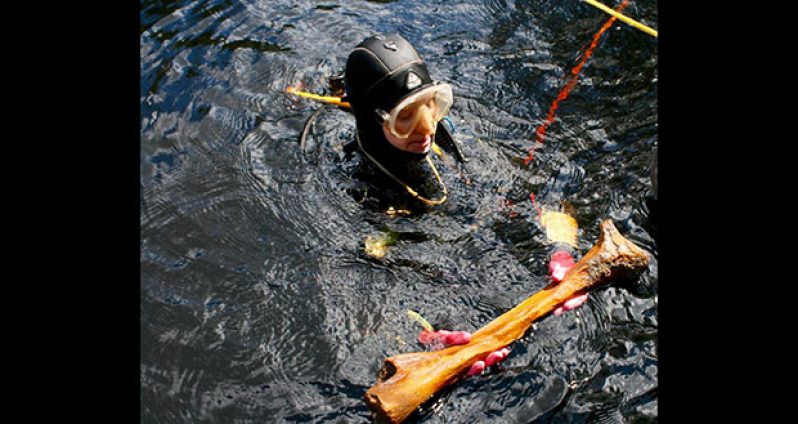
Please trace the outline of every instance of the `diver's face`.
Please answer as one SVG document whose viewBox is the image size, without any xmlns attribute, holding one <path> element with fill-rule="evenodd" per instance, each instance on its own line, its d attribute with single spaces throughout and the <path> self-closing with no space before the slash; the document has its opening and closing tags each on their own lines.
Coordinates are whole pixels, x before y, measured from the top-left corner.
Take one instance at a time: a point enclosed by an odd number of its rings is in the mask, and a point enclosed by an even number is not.
<svg viewBox="0 0 798 424">
<path fill-rule="evenodd" d="M 409 135 L 403 138 L 398 137 L 389 130 L 387 122 L 383 125 L 384 135 L 391 145 L 402 151 L 414 153 L 427 153 L 430 149 L 434 136 L 437 122 L 433 116 L 434 102 L 434 98 L 426 102 L 421 102 L 411 107 L 405 108 L 397 117 L 396 126 L 400 131 L 407 132 L 400 126 L 407 125 L 407 129 L 414 125 Z"/>
</svg>

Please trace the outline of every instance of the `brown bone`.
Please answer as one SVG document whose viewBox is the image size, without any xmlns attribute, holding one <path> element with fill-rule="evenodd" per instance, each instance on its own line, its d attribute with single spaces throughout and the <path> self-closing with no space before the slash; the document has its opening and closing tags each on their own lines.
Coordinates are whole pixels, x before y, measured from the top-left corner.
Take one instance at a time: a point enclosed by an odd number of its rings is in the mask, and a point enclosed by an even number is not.
<svg viewBox="0 0 798 424">
<path fill-rule="evenodd" d="M 369 407 L 376 415 L 378 422 L 401 423 L 421 405 L 441 389 L 463 377 L 470 366 L 478 360 L 483 360 L 492 352 L 507 346 L 524 335 L 533 321 L 545 315 L 570 298 L 625 274 L 639 271 L 647 267 L 649 258 L 644 251 L 622 236 L 609 219 L 601 222 L 601 234 L 595 246 L 568 271 L 561 283 L 549 285 L 474 333 L 469 344 L 452 346 L 438 351 L 408 353 L 386 358 L 376 384 L 367 391 L 364 397 Z"/>
</svg>

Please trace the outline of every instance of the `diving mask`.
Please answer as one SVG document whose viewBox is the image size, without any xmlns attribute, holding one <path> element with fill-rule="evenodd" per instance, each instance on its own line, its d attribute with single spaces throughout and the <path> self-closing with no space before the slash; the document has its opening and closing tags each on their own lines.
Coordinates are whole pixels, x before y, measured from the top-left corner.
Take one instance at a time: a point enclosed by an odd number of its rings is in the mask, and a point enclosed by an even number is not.
<svg viewBox="0 0 798 424">
<path fill-rule="evenodd" d="M 377 111 L 391 133 L 398 138 L 407 138 L 415 129 L 423 118 L 430 119 L 430 123 L 433 128 L 448 112 L 453 102 L 453 94 L 451 86 L 446 83 L 436 82 L 429 86 L 412 93 L 400 100 L 399 104 L 388 113 L 381 110 Z"/>
</svg>

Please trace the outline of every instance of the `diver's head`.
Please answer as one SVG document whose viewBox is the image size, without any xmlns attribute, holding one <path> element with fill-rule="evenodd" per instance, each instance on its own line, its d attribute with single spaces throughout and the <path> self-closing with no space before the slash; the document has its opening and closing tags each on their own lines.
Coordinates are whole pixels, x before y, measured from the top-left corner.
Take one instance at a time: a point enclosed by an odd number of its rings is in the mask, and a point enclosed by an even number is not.
<svg viewBox="0 0 798 424">
<path fill-rule="evenodd" d="M 394 163 L 403 163 L 424 158 L 430 150 L 438 121 L 447 114 L 453 100 L 451 87 L 447 84 L 432 80 L 425 64 L 415 49 L 407 40 L 396 34 L 369 36 L 355 48 L 348 58 L 345 72 L 346 98 L 355 113 L 361 148 L 382 161 Z"/>
</svg>

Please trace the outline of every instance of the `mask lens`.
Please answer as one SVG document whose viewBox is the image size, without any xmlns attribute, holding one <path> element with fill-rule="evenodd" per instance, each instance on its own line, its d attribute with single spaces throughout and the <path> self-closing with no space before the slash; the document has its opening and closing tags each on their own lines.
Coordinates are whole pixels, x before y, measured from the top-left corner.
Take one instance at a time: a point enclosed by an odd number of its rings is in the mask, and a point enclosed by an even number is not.
<svg viewBox="0 0 798 424">
<path fill-rule="evenodd" d="M 433 126 L 448 113 L 452 103 L 453 98 L 451 86 L 444 83 L 438 83 L 411 95 L 404 99 L 391 111 L 388 126 L 389 130 L 396 136 L 400 138 L 406 138 L 412 133 L 423 119 L 429 119 L 429 124 Z"/>
</svg>

